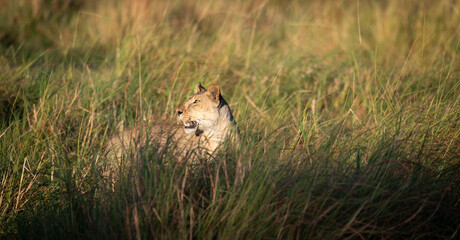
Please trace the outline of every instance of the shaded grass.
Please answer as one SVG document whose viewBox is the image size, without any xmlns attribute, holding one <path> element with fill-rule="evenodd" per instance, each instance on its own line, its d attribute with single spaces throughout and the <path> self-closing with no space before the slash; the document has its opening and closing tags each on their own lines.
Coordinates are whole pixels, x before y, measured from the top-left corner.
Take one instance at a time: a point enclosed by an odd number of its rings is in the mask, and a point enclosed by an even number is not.
<svg viewBox="0 0 460 240">
<path fill-rule="evenodd" d="M 12 238 L 212 238 L 235 239 L 271 238 L 457 238 L 460 226 L 459 191 L 459 69 L 458 64 L 460 7 L 457 1 L 358 2 L 314 1 L 306 3 L 298 1 L 209 2 L 205 1 L 161 1 L 157 2 L 103 1 L 96 3 L 85 1 L 8 1 L 0 4 L 0 150 L 1 167 L 0 234 Z M 137 165 L 121 169 L 117 187 L 112 191 L 102 173 L 108 160 L 103 153 L 107 139 L 116 133 L 121 125 L 134 126 L 143 119 L 173 122 L 174 109 L 188 96 L 194 84 L 200 81 L 205 85 L 218 82 L 233 111 L 242 135 L 242 148 L 221 153 L 211 162 L 204 161 L 193 169 L 175 164 L 171 154 L 158 156 L 153 144 L 143 151 Z"/>
</svg>

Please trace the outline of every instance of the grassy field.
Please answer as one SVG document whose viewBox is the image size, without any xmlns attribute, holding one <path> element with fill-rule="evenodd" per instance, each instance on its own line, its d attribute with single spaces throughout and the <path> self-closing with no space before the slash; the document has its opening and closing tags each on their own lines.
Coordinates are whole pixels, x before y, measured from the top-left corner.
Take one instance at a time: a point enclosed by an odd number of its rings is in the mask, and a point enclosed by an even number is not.
<svg viewBox="0 0 460 240">
<path fill-rule="evenodd" d="M 460 23 L 460 2 L 455 0 L 399 1 L 287 1 L 275 0 L 233 1 L 177 0 L 173 1 L 85 0 L 2 0 L 0 7 L 0 238 L 95 239 L 292 239 L 388 239 L 460 239 Z M 158 156 L 153 144 L 140 154 L 140 164 L 121 169 L 113 190 L 101 174 L 108 160 L 104 155 L 105 145 L 121 126 L 132 127 L 144 120 L 175 123 L 174 111 L 191 93 L 196 82 L 220 84 L 224 96 L 231 106 L 241 134 L 241 148 L 219 153 L 215 160 L 205 161 L 192 172 L 188 167 L 176 164 L 172 153 Z M 239 162 L 246 171 L 237 174 Z"/>
</svg>

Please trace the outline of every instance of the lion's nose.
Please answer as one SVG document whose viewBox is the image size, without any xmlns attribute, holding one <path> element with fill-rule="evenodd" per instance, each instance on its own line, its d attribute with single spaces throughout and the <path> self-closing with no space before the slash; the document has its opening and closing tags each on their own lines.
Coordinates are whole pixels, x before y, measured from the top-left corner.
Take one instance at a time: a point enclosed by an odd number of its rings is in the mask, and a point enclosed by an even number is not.
<svg viewBox="0 0 460 240">
<path fill-rule="evenodd" d="M 179 116 L 184 112 L 180 109 L 176 109 L 176 114 Z"/>
</svg>

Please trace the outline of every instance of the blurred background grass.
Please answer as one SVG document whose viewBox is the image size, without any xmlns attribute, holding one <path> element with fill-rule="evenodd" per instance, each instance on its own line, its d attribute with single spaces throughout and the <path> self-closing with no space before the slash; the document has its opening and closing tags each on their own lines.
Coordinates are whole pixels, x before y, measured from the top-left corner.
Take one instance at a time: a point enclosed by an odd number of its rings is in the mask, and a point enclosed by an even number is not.
<svg viewBox="0 0 460 240">
<path fill-rule="evenodd" d="M 0 234 L 13 238 L 149 238 L 331 238 L 458 238 L 460 209 L 459 84 L 460 2 L 451 0 L 429 1 L 223 1 L 186 0 L 182 1 L 74 0 L 0 0 L 0 155 L 1 159 Z M 154 147 L 141 156 L 142 164 L 122 172 L 119 186 L 113 191 L 106 189 L 100 173 L 106 160 L 103 153 L 107 138 L 115 134 L 120 125 L 133 126 L 142 118 L 174 123 L 174 109 L 189 95 L 196 82 L 219 83 L 238 123 L 244 143 L 239 152 L 223 153 L 199 172 L 187 173 L 186 167 L 163 164 L 174 160 L 172 156 L 156 156 Z M 241 161 L 247 170 L 239 183 L 236 161 Z"/>
</svg>

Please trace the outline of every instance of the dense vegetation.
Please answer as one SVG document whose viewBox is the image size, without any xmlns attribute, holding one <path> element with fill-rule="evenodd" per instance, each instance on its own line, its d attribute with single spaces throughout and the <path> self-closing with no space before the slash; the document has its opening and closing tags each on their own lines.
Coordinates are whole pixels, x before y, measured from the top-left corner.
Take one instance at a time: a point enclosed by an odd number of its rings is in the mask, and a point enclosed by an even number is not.
<svg viewBox="0 0 460 240">
<path fill-rule="evenodd" d="M 460 130 L 459 82 L 460 2 L 448 0 L 428 1 L 275 1 L 177 0 L 173 1 L 85 0 L 3 0 L 0 6 L 0 238 L 90 238 L 239 239 L 306 238 L 310 239 L 427 238 L 459 239 L 460 235 Z M 136 163 L 120 170 L 113 189 L 101 173 L 109 160 L 103 153 L 109 138 L 121 128 L 135 126 L 144 120 L 175 123 L 174 109 L 190 95 L 196 82 L 220 84 L 224 95 L 233 110 L 242 138 L 241 147 L 227 146 L 228 151 L 195 166 L 177 165 L 172 154 L 157 155 L 154 143 L 139 155 Z M 126 160 L 131 161 L 137 156 L 126 156 Z"/>
</svg>

